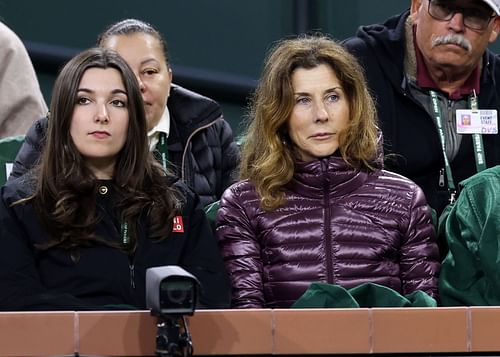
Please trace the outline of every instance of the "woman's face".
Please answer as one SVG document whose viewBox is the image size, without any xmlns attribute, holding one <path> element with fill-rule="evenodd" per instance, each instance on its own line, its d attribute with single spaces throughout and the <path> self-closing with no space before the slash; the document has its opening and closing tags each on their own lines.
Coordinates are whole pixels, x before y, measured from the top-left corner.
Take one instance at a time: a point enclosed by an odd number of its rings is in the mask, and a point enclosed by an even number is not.
<svg viewBox="0 0 500 357">
<path fill-rule="evenodd" d="M 148 123 L 148 130 L 151 130 L 159 121 L 165 109 L 170 90 L 172 78 L 172 74 L 171 70 L 168 66 L 160 43 L 158 39 L 151 35 L 143 33 L 134 33 L 136 34 L 111 36 L 103 42 L 103 47 L 115 50 L 120 54 L 132 69 L 136 76 L 140 86 L 142 95 L 144 101 L 146 116 Z"/>
<path fill-rule="evenodd" d="M 292 83 L 295 101 L 288 123 L 288 130 L 289 136 L 298 150 L 300 159 L 305 162 L 333 154 L 339 148 L 338 137 L 339 133 L 346 128 L 349 121 L 349 108 L 348 101 L 339 80 L 331 67 L 324 63 L 312 69 L 298 68 L 292 73 Z"/>
<path fill-rule="evenodd" d="M 115 162 L 118 154 L 125 144 L 128 128 L 129 118 L 127 94 L 119 71 L 113 68 L 102 69 L 98 68 L 89 68 L 84 73 L 78 87 L 76 102 L 71 119 L 70 134 L 74 144 L 83 157 L 88 168 L 100 179 L 107 179 L 113 176 Z"/>
</svg>

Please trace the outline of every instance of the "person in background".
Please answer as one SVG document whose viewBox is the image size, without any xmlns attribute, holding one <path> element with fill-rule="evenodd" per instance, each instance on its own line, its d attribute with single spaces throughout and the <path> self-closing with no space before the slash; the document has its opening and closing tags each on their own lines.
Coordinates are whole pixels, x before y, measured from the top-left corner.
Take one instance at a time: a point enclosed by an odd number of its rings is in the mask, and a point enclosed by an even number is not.
<svg viewBox="0 0 500 357">
<path fill-rule="evenodd" d="M 500 134 L 477 135 L 475 142 L 472 134 L 462 134 L 456 116 L 457 110 L 471 110 L 474 102 L 485 115 L 487 111 L 500 109 L 500 60 L 486 47 L 496 41 L 500 27 L 500 2 L 496 0 L 412 0 L 409 10 L 388 19 L 385 23 L 360 27 L 355 36 L 344 41 L 344 45 L 360 62 L 365 72 L 370 90 L 375 97 L 380 125 L 384 136 L 385 167 L 401 174 L 416 182 L 423 190 L 430 205 L 440 214 L 458 187 L 458 183 L 477 172 L 475 156 L 481 151 L 483 165 L 489 167 L 500 164 Z M 495 113 L 489 127 L 498 126 L 498 119 Z M 451 177 L 447 173 L 444 151 L 451 170 Z M 480 124 L 473 131 L 477 133 L 483 131 Z M 446 255 L 446 247 L 441 254 Z M 482 139 L 482 147 L 478 146 Z"/>
<path fill-rule="evenodd" d="M 469 178 L 461 183 L 462 190 L 446 221 L 444 233 L 449 246 L 449 252 L 442 264 L 439 287 L 443 306 L 464 306 L 483 305 L 496 306 L 500 305 L 500 262 L 498 258 L 499 250 L 500 224 L 500 166 L 495 166 L 479 173 Z"/>
<path fill-rule="evenodd" d="M 228 123 L 224 120 L 220 106 L 213 100 L 188 90 L 172 83 L 172 71 L 166 43 L 163 37 L 152 25 L 136 19 L 126 19 L 112 25 L 99 35 L 97 42 L 98 46 L 116 50 L 126 61 L 133 70 L 138 80 L 143 98 L 148 122 L 148 135 L 150 147 L 164 167 L 169 167 L 200 196 L 200 200 L 204 206 L 218 200 L 224 190 L 235 180 L 233 173 L 239 165 L 239 150 Z M 19 176 L 36 162 L 42 148 L 42 139 L 47 126 L 47 119 L 45 118 L 34 124 L 27 135 L 25 143 L 18 153 L 11 177 Z"/>
<path fill-rule="evenodd" d="M 0 41 L 1 45 L 0 54 L 0 62 L 1 66 L 0 73 L 0 138 L 18 135 L 24 135 L 33 122 L 47 113 L 47 106 L 42 95 L 35 71 L 29 56 L 22 42 L 16 34 L 4 24 L 0 21 Z"/>
<path fill-rule="evenodd" d="M 439 267 L 437 246 L 429 208 L 421 189 L 407 178 L 380 168 L 378 133 L 374 103 L 366 88 L 363 72 L 354 57 L 331 39 L 318 35 L 280 41 L 269 53 L 251 105 L 249 124 L 242 149 L 241 180 L 228 188 L 222 196 L 216 222 L 216 233 L 232 286 L 232 306 L 236 308 L 289 308 L 313 282 L 323 282 L 349 288 L 370 282 L 386 286 L 405 295 L 420 289 L 436 299 Z"/>
<path fill-rule="evenodd" d="M 222 308 L 229 302 L 229 284 L 220 253 L 198 197 L 186 185 L 170 174 L 155 160 L 148 147 L 147 124 L 140 87 L 132 70 L 115 51 L 98 48 L 82 52 L 64 66 L 54 85 L 45 147 L 39 164 L 21 177 L 10 181 L 0 189 L 0 310 L 83 310 L 116 308 L 145 309 L 145 275 L 147 267 L 179 265 L 196 276 L 201 283 L 200 308 Z"/>
</svg>

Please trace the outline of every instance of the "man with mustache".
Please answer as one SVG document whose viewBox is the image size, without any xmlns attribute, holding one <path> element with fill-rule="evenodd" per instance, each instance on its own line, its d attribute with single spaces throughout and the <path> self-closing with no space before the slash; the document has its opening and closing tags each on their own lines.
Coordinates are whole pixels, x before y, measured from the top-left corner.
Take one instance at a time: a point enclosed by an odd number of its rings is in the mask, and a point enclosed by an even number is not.
<svg viewBox="0 0 500 357">
<path fill-rule="evenodd" d="M 477 172 L 475 156 L 480 148 L 476 149 L 472 134 L 459 134 L 455 118 L 457 109 L 471 110 L 471 100 L 477 99 L 479 110 L 500 109 L 500 59 L 486 47 L 496 40 L 500 26 L 500 0 L 412 0 L 410 9 L 399 15 L 389 18 L 385 23 L 360 27 L 355 36 L 344 41 L 348 49 L 359 58 L 366 72 L 369 86 L 376 100 L 379 122 L 384 138 L 385 167 L 408 177 L 421 186 L 429 203 L 439 214 L 449 202 L 453 186 Z M 500 163 L 500 136 L 496 134 L 481 135 L 486 166 L 490 167 Z M 450 170 L 446 171 L 445 154 Z M 496 114 L 492 120 L 497 122 Z"/>
</svg>

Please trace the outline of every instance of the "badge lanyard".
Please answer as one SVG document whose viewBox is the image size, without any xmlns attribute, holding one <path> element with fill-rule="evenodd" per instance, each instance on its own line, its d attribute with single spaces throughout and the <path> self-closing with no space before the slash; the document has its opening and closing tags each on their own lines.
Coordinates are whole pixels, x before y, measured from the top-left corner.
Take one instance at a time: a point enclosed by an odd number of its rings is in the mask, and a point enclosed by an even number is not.
<svg viewBox="0 0 500 357">
<path fill-rule="evenodd" d="M 121 228 L 122 244 L 126 246 L 127 245 L 129 244 L 130 240 L 128 230 L 128 225 L 126 222 L 121 224 Z"/>
<path fill-rule="evenodd" d="M 430 93 L 432 101 L 432 105 L 435 117 L 440 139 L 443 154 L 448 185 L 448 189 L 450 190 L 450 202 L 455 201 L 456 189 L 453 178 L 450 164 L 446 154 L 445 137 L 443 126 L 441 110 L 436 92 L 431 90 Z M 475 155 L 476 167 L 478 173 L 486 168 L 482 138 L 481 134 L 473 134 L 473 144 Z M 474 95 L 470 97 L 469 101 L 470 109 L 474 110 L 478 110 L 477 96 Z"/>
<path fill-rule="evenodd" d="M 167 138 L 167 134 L 163 132 L 160 132 L 158 144 L 156 146 L 155 151 L 156 151 L 155 155 L 158 159 L 162 165 L 164 169 L 167 169 L 168 151 Z"/>
</svg>

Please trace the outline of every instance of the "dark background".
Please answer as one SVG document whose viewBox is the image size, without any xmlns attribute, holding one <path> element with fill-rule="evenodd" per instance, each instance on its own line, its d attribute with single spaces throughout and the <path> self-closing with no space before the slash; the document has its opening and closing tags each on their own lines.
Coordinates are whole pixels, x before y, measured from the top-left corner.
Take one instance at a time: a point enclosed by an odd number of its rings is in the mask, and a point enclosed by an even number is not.
<svg viewBox="0 0 500 357">
<path fill-rule="evenodd" d="M 216 99 L 222 104 L 226 119 L 230 122 L 235 132 L 239 132 L 239 124 L 244 115 L 248 96 L 260 74 L 264 57 L 271 44 L 280 38 L 312 30 L 318 30 L 340 40 L 353 35 L 359 25 L 381 22 L 390 16 L 409 8 L 409 0 L 208 0 L 124 0 L 120 1 L 100 0 L 75 1 L 71 0 L 0 0 L 0 19 L 24 40 L 35 65 L 45 98 L 49 102 L 53 82 L 61 64 L 80 50 L 93 46 L 98 34 L 111 23 L 129 17 L 145 20 L 160 30 L 167 39 L 174 75 L 174 82 Z"/>
</svg>

